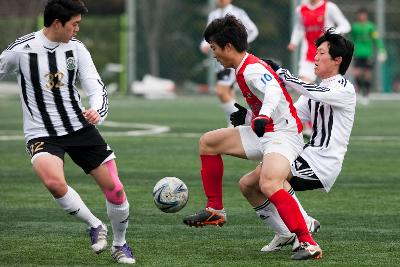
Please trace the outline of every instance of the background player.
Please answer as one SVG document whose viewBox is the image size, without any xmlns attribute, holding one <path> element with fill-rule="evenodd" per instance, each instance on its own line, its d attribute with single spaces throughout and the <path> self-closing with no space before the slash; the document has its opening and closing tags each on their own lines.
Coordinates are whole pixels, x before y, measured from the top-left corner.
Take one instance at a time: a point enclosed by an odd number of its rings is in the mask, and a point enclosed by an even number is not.
<svg viewBox="0 0 400 267">
<path fill-rule="evenodd" d="M 226 116 L 227 123 L 228 127 L 231 126 L 230 121 L 230 114 L 237 110 L 234 106 L 235 102 L 235 93 L 233 89 L 233 86 L 235 82 L 235 74 L 233 68 L 224 68 L 220 63 L 213 61 L 215 68 L 217 80 L 216 89 L 216 93 L 221 103 Z M 248 41 L 249 43 L 255 40 L 258 35 L 258 30 L 256 26 L 244 10 L 238 7 L 231 4 L 232 0 L 216 0 L 218 8 L 214 10 L 209 13 L 208 18 L 207 25 L 209 25 L 214 19 L 221 18 L 228 14 L 230 14 L 241 20 L 246 28 L 248 35 Z M 210 50 L 210 45 L 204 40 L 200 43 L 200 48 L 203 53 L 207 55 Z"/>
<path fill-rule="evenodd" d="M 361 104 L 369 104 L 369 95 L 371 87 L 373 72 L 372 74 L 374 58 L 374 45 L 377 50 L 377 60 L 380 62 L 384 62 L 387 57 L 386 51 L 383 43 L 379 36 L 376 26 L 373 22 L 369 21 L 367 9 L 362 8 L 357 11 L 357 21 L 352 24 L 351 37 L 355 45 L 354 59 L 352 73 L 358 90 L 361 94 L 360 101 Z"/>
<path fill-rule="evenodd" d="M 285 182 L 285 188 L 288 192 L 320 189 L 329 192 L 340 172 L 349 141 L 354 120 L 356 101 L 355 91 L 353 85 L 343 77 L 350 64 L 354 49 L 353 43 L 340 35 L 328 31 L 316 41 L 317 51 L 315 58 L 315 73 L 322 81 L 319 85 L 306 83 L 290 74 L 288 70 L 280 68 L 273 61 L 267 61 L 278 74 L 286 87 L 293 89 L 301 95 L 295 104 L 299 117 L 303 121 L 311 120 L 313 132 L 310 140 L 298 158 L 292 163 L 288 178 L 289 183 Z M 240 181 L 240 187 L 243 194 L 254 208 L 259 217 L 269 224 L 276 234 L 273 240 L 260 250 L 267 252 L 279 250 L 283 246 L 291 243 L 294 235 L 286 228 L 273 204 L 264 198 L 259 188 L 259 175 L 262 167 L 258 166 L 256 170 L 242 177 Z M 308 217 L 307 213 L 301 208 L 306 221 Z"/>
<path fill-rule="evenodd" d="M 329 1 L 321 0 L 305 0 L 304 3 L 297 7 L 295 12 L 294 27 L 291 36 L 290 42 L 287 47 L 289 51 L 293 52 L 301 42 L 300 57 L 298 67 L 298 75 L 300 79 L 306 82 L 313 83 L 316 81 L 316 76 L 314 72 L 314 58 L 316 51 L 315 41 L 322 35 L 325 29 L 335 27 L 337 32 L 342 34 L 347 33 L 351 30 L 351 25 L 337 6 L 337 5 Z M 306 122 L 304 125 L 304 134 L 310 136 L 312 130 L 310 122 Z"/>
<path fill-rule="evenodd" d="M 78 33 L 82 15 L 88 12 L 81 0 L 49 0 L 44 8 L 44 29 L 19 38 L 0 55 L 0 78 L 9 73 L 17 73 L 23 112 L 24 131 L 28 149 L 30 153 L 33 169 L 59 205 L 69 214 L 88 224 L 92 250 L 97 253 L 104 251 L 107 245 L 107 227 L 100 219 L 93 215 L 75 190 L 67 184 L 63 169 L 65 153 L 88 174 L 94 178 L 106 197 L 107 214 L 111 221 L 113 236 L 112 255 L 118 263 L 136 263 L 133 254 L 125 239 L 126 230 L 128 226 L 129 204 L 117 171 L 114 153 L 103 139 L 94 125 L 101 123 L 108 114 L 108 102 L 107 91 L 99 76 L 89 53 L 85 46 L 74 37 Z M 84 110 L 76 86 L 78 76 L 85 93 L 89 96 L 90 108 Z"/>
<path fill-rule="evenodd" d="M 275 204 L 280 215 L 288 228 L 297 235 L 302 246 L 292 258 L 296 260 L 322 257 L 322 251 L 309 232 L 298 205 L 291 195 L 282 188 L 287 174 L 290 170 L 290 164 L 298 155 L 302 149 L 303 143 L 301 132 L 302 128 L 291 98 L 275 73 L 267 64 L 258 58 L 246 52 L 248 46 L 246 30 L 242 23 L 233 16 L 228 16 L 215 20 L 208 25 L 204 33 L 205 40 L 209 43 L 216 59 L 225 67 L 235 68 L 237 82 L 254 115 L 251 126 L 240 126 L 236 128 L 224 128 L 205 133 L 200 140 L 201 172 L 204 190 L 208 200 L 206 208 L 198 213 L 186 217 L 183 221 L 189 226 L 222 225 L 226 218 L 222 202 L 222 187 L 223 165 L 221 154 L 226 154 L 241 158 L 262 160 L 263 164 L 260 173 L 260 187 L 262 194 Z"/>
</svg>

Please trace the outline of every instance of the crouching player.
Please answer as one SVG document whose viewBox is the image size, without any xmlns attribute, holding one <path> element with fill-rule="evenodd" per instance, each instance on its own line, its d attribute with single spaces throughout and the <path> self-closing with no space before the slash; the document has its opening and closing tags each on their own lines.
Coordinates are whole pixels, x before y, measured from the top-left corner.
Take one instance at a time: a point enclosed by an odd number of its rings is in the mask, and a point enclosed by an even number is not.
<svg viewBox="0 0 400 267">
<path fill-rule="evenodd" d="M 352 58 L 354 47 L 353 43 L 330 29 L 316 41 L 317 49 L 315 57 L 315 73 L 322 81 L 319 85 L 307 83 L 291 75 L 289 71 L 281 68 L 275 63 L 269 60 L 265 60 L 276 72 L 287 88 L 292 88 L 301 95 L 295 105 L 299 118 L 303 121 L 311 121 L 313 130 L 311 138 L 298 158 L 292 163 L 291 168 L 284 186 L 287 191 L 299 191 L 321 189 L 328 192 L 333 185 L 341 170 L 354 120 L 356 101 L 356 94 L 353 85 L 343 77 L 349 66 Z M 279 250 L 282 246 L 291 243 L 295 235 L 290 232 L 281 219 L 273 203 L 264 197 L 259 185 L 261 165 L 240 179 L 240 189 L 261 219 L 265 220 L 276 233 L 274 239 L 261 249 L 266 252 Z M 309 220 L 306 212 L 301 208 L 305 221 Z"/>
</svg>

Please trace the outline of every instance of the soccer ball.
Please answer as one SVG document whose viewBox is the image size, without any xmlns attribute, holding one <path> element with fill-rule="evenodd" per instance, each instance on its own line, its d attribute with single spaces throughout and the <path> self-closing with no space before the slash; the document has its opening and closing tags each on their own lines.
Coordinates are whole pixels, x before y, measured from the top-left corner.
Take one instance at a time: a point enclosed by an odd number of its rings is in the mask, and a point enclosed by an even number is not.
<svg viewBox="0 0 400 267">
<path fill-rule="evenodd" d="M 183 208 L 186 204 L 188 200 L 188 191 L 187 187 L 183 181 L 178 178 L 174 177 L 165 177 L 156 183 L 153 190 L 153 196 L 155 204 L 161 211 L 168 213 L 172 213 L 177 212 Z"/>
</svg>

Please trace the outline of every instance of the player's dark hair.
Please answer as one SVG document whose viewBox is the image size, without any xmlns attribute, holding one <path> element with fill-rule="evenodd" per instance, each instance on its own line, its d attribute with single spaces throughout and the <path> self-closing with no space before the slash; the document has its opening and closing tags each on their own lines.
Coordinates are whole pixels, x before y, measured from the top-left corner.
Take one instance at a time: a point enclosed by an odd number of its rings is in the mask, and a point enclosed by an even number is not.
<svg viewBox="0 0 400 267">
<path fill-rule="evenodd" d="M 49 0 L 46 5 L 44 11 L 44 27 L 50 27 L 54 20 L 58 19 L 62 24 L 64 26 L 66 22 L 70 20 L 73 16 L 86 14 L 88 11 L 84 4 L 82 0 Z"/>
<path fill-rule="evenodd" d="M 362 13 L 369 14 L 369 11 L 364 7 L 362 7 L 358 9 L 356 13 L 358 14 Z"/>
<path fill-rule="evenodd" d="M 339 73 L 344 76 L 351 62 L 354 50 L 354 46 L 353 42 L 347 39 L 343 36 L 334 32 L 334 28 L 329 28 L 321 37 L 316 40 L 316 46 L 319 47 L 323 42 L 327 41 L 329 44 L 329 52 L 330 56 L 334 59 L 338 57 L 342 57 L 342 61 L 339 67 Z"/>
<path fill-rule="evenodd" d="M 242 23 L 242 22 L 233 16 L 228 14 L 225 17 L 213 20 L 206 28 L 203 34 L 204 38 L 208 43 L 215 42 L 219 47 L 223 48 L 229 43 L 233 45 L 238 52 L 242 52 L 248 50 L 247 33 L 245 26 Z"/>
</svg>

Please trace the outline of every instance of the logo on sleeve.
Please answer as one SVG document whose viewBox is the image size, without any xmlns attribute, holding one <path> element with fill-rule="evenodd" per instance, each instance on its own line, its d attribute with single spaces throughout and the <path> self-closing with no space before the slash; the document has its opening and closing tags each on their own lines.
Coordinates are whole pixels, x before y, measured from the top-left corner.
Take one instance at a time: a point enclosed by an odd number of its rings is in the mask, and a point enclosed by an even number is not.
<svg viewBox="0 0 400 267">
<path fill-rule="evenodd" d="M 75 59 L 74 57 L 68 57 L 66 60 L 66 65 L 68 70 L 75 70 L 76 66 Z"/>
</svg>

